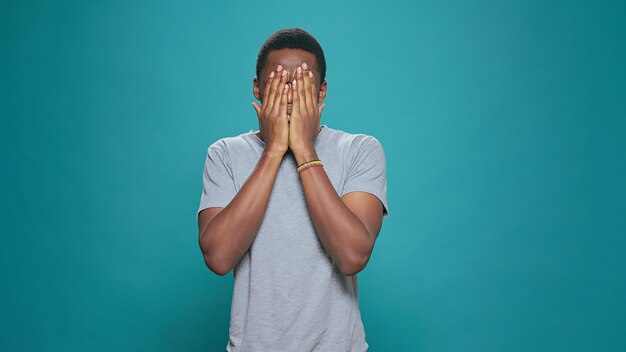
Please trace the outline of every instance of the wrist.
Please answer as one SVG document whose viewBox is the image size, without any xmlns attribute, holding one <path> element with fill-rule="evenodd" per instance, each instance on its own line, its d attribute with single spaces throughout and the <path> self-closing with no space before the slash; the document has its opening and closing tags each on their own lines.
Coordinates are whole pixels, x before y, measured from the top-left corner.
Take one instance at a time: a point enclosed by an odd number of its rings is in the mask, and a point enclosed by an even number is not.
<svg viewBox="0 0 626 352">
<path fill-rule="evenodd" d="M 267 146 L 263 151 L 262 156 L 268 159 L 276 159 L 281 160 L 286 152 L 278 149 L 267 148 Z"/>
<path fill-rule="evenodd" d="M 298 151 L 293 151 L 294 157 L 296 161 L 297 165 L 301 165 L 301 164 L 311 160 L 318 159 L 318 156 L 314 148 L 305 148 L 307 149 L 296 150 Z"/>
</svg>

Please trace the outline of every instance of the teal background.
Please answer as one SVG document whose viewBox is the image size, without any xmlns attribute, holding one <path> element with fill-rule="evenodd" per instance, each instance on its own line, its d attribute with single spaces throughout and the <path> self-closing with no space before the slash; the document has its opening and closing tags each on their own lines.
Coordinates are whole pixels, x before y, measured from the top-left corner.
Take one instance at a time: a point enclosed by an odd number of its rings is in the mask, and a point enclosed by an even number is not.
<svg viewBox="0 0 626 352">
<path fill-rule="evenodd" d="M 251 103 L 256 54 L 267 36 L 283 27 L 299 26 L 313 33 L 326 52 L 328 93 L 321 123 L 350 132 L 372 134 L 383 143 L 387 159 L 390 217 L 385 222 L 369 264 L 359 275 L 360 303 L 370 351 L 626 351 L 626 259 L 626 122 L 626 4 L 622 1 L 466 1 L 303 2 L 27 1 L 3 1 L 0 6 L 0 101 L 2 164 L 0 343 L 1 351 L 220 351 L 226 349 L 233 276 L 218 277 L 205 267 L 197 242 L 195 215 L 201 191 L 201 175 L 207 146 L 217 139 L 259 127 Z"/>
</svg>

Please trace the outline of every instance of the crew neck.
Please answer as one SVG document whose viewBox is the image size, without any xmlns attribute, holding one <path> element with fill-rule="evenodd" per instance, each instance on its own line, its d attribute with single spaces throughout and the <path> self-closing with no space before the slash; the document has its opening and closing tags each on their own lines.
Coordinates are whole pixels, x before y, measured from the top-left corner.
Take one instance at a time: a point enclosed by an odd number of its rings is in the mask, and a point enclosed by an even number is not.
<svg viewBox="0 0 626 352">
<path fill-rule="evenodd" d="M 265 146 L 265 142 L 260 139 L 256 134 L 260 130 L 251 130 L 244 135 L 253 142 L 259 149 L 264 150 Z M 320 141 L 325 137 L 327 133 L 325 132 L 328 128 L 326 124 L 319 125 L 321 129 L 317 135 L 314 142 L 314 146 L 317 146 Z"/>
</svg>

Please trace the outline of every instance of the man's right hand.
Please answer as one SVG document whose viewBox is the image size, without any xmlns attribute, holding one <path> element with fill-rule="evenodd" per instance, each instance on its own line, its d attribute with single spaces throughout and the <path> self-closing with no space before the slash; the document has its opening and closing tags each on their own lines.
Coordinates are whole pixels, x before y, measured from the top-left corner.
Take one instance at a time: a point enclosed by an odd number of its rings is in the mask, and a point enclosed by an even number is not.
<svg viewBox="0 0 626 352">
<path fill-rule="evenodd" d="M 287 98 L 289 90 L 287 83 L 287 73 L 281 65 L 277 65 L 276 71 L 271 72 L 265 85 L 262 97 L 262 107 L 255 102 L 252 103 L 258 117 L 260 129 L 265 145 L 265 151 L 278 153 L 282 155 L 287 152 L 289 145 L 289 130 L 287 110 Z"/>
</svg>

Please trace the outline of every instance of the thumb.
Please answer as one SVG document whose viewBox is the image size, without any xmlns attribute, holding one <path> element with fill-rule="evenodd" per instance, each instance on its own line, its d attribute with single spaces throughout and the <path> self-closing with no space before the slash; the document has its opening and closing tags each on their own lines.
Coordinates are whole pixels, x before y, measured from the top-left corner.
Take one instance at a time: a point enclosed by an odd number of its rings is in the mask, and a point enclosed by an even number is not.
<svg viewBox="0 0 626 352">
<path fill-rule="evenodd" d="M 325 105 L 326 104 L 321 104 L 318 108 L 319 112 L 319 116 L 321 117 L 323 109 L 324 109 Z"/>
<path fill-rule="evenodd" d="M 257 117 L 260 118 L 261 112 L 261 108 L 256 102 L 252 102 L 252 105 L 255 110 L 257 114 Z"/>
</svg>

